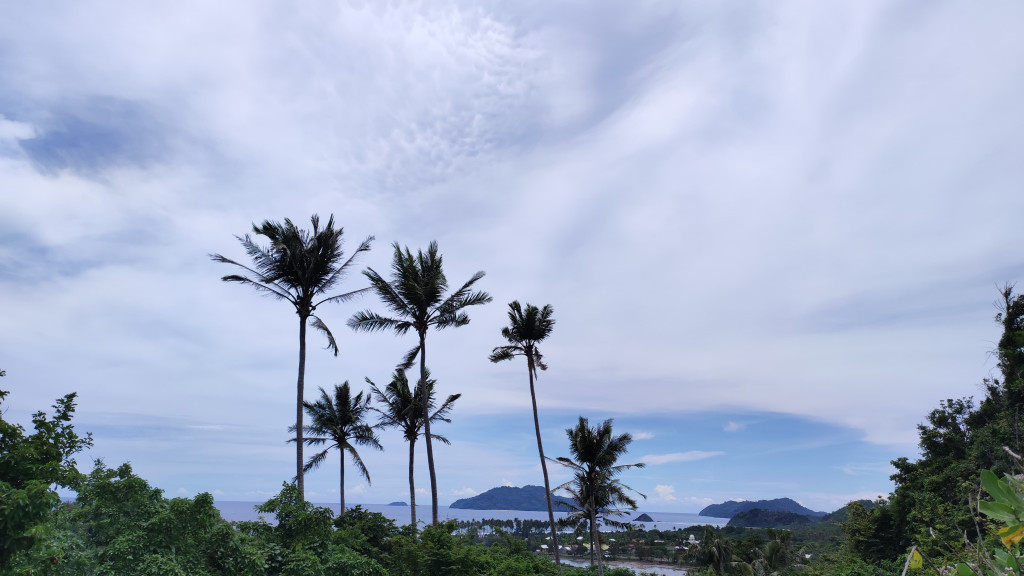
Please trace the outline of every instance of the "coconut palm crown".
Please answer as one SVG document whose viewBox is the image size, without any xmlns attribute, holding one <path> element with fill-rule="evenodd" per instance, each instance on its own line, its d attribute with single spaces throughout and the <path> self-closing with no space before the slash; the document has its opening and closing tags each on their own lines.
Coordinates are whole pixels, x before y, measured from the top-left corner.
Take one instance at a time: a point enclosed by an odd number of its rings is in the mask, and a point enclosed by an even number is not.
<svg viewBox="0 0 1024 576">
<path fill-rule="evenodd" d="M 484 272 L 478 272 L 454 292 L 448 294 L 449 285 L 442 267 L 442 259 L 436 242 L 431 242 L 426 252 L 420 251 L 414 256 L 407 247 L 404 251 L 394 242 L 391 281 L 386 280 L 371 268 L 363 272 L 374 290 L 394 316 L 385 316 L 369 310 L 356 313 L 347 324 L 356 331 L 375 331 L 390 330 L 401 336 L 412 330 L 418 335 L 418 344 L 407 353 L 398 367 L 402 369 L 409 369 L 418 357 L 420 364 L 419 394 L 424 415 L 424 434 L 431 487 L 432 523 L 438 524 L 438 507 L 437 486 L 432 447 L 426 385 L 426 334 L 431 327 L 438 329 L 452 328 L 466 325 L 471 321 L 464 308 L 491 302 L 491 297 L 485 292 L 472 290 L 473 285 L 484 276 Z"/>
<path fill-rule="evenodd" d="M 414 471 L 415 453 L 415 444 L 419 437 L 423 428 L 423 410 L 420 409 L 419 398 L 410 387 L 404 370 L 395 370 L 390 383 L 382 390 L 368 378 L 366 380 L 370 385 L 380 407 L 371 408 L 380 415 L 379 428 L 394 427 L 401 430 L 404 438 L 409 442 L 409 476 L 411 524 L 417 526 Z M 429 379 L 429 370 L 427 385 L 431 422 L 443 422 L 450 423 L 448 416 L 460 394 L 449 395 L 441 406 L 434 410 L 434 388 L 437 380 Z M 449 439 L 441 435 L 432 434 L 432 439 L 450 445 Z"/>
<path fill-rule="evenodd" d="M 383 449 L 372 425 L 367 422 L 368 413 L 372 410 L 370 406 L 371 394 L 359 392 L 353 399 L 349 384 L 346 380 L 343 384 L 334 386 L 333 397 L 320 387 L 320 398 L 314 402 L 304 402 L 304 407 L 310 418 L 310 424 L 305 427 L 305 443 L 310 446 L 321 446 L 327 444 L 325 449 L 311 456 L 303 468 L 304 473 L 317 468 L 322 464 L 331 449 L 340 450 L 340 513 L 344 514 L 346 509 L 345 498 L 345 453 L 349 454 L 358 472 L 370 483 L 372 479 L 355 446 L 364 446 L 379 450 Z"/>
<path fill-rule="evenodd" d="M 297 381 L 296 422 L 294 426 L 296 449 L 296 475 L 300 498 L 304 498 L 303 449 L 303 411 L 307 321 L 327 338 L 327 349 L 337 355 L 339 351 L 336 340 L 327 325 L 314 313 L 321 304 L 345 302 L 369 289 L 367 288 L 330 296 L 324 296 L 345 278 L 356 256 L 370 249 L 373 236 L 364 239 L 346 261 L 343 249 L 343 227 L 335 228 L 333 214 L 322 229 L 317 214 L 311 217 L 312 231 L 307 231 L 298 227 L 287 217 L 283 223 L 267 220 L 260 225 L 253 225 L 253 233 L 269 240 L 269 246 L 261 246 L 248 233 L 243 237 L 237 237 L 252 262 L 250 267 L 218 254 L 210 254 L 212 261 L 238 266 L 243 272 L 222 277 L 223 281 L 236 282 L 250 286 L 262 294 L 290 302 L 299 318 L 299 361 Z"/>
</svg>

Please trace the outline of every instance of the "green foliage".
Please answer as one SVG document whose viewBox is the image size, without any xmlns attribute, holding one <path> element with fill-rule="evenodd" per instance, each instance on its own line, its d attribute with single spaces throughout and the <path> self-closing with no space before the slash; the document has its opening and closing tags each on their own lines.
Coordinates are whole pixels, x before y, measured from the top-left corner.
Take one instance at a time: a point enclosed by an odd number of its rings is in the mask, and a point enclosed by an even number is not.
<svg viewBox="0 0 1024 576">
<path fill-rule="evenodd" d="M 978 502 L 979 512 L 998 523 L 995 533 L 1001 546 L 991 549 L 983 542 L 974 547 L 971 560 L 956 564 L 956 574 L 960 576 L 992 576 L 1010 573 L 1021 574 L 1024 563 L 1024 552 L 1021 548 L 1020 543 L 1024 536 L 1024 483 L 1008 474 L 1000 479 L 990 470 L 981 471 L 981 483 L 984 490 L 993 500 Z"/>
<path fill-rule="evenodd" d="M 61 575 L 81 574 L 143 576 L 162 574 L 255 576 L 263 574 L 263 560 L 253 543 L 239 534 L 227 523 L 222 520 L 209 493 L 200 494 L 193 499 L 177 498 L 169 500 L 163 498 L 160 490 L 152 488 L 125 464 L 113 471 L 97 461 L 94 471 L 79 484 L 76 504 L 60 508 L 50 516 L 48 524 L 50 537 L 38 552 L 23 554 L 15 565 L 15 573 Z"/>
<path fill-rule="evenodd" d="M 382 561 L 385 556 L 391 552 L 392 544 L 392 539 L 398 535 L 399 531 L 392 520 L 379 513 L 366 511 L 360 506 L 355 506 L 333 520 L 335 530 L 333 540 L 378 561 Z"/>
<path fill-rule="evenodd" d="M 393 540 L 393 552 L 387 568 L 390 576 L 430 576 L 440 574 L 452 576 L 467 576 L 479 574 L 482 562 L 467 538 L 454 536 L 456 524 L 453 520 L 426 527 L 419 535 L 401 535 Z"/>
<path fill-rule="evenodd" d="M 896 534 L 896 526 L 892 508 L 888 506 L 886 501 L 880 500 L 869 509 L 861 502 L 857 501 L 849 503 L 846 508 L 848 520 L 842 524 L 842 529 L 847 539 L 846 544 L 848 551 L 869 563 L 876 564 L 895 558 L 905 551 Z"/>
<path fill-rule="evenodd" d="M 0 571 L 8 569 L 15 554 L 31 549 L 43 538 L 47 536 L 47 528 L 42 521 L 59 504 L 59 498 L 53 489 L 54 485 L 72 488 L 78 485 L 81 475 L 75 466 L 74 455 L 92 445 L 91 434 L 81 438 L 70 423 L 75 410 L 75 396 L 73 392 L 61 398 L 53 405 L 54 413 L 51 418 L 41 411 L 32 416 L 34 432 L 28 435 L 22 426 L 5 421 L 0 410 Z M 0 389 L 0 408 L 8 392 Z"/>
<path fill-rule="evenodd" d="M 848 550 L 862 560 L 877 565 L 885 559 L 892 560 L 908 551 L 913 544 L 938 564 L 954 561 L 964 545 L 965 534 L 969 544 L 979 538 L 969 503 L 978 490 L 977 479 L 981 469 L 993 469 L 997 475 L 1013 470 L 1014 460 L 1004 446 L 1019 454 L 1024 444 L 1024 309 L 1024 296 L 1014 294 L 1012 286 L 1008 285 L 1001 292 L 1000 312 L 995 319 L 1004 328 L 996 352 L 1003 378 L 985 381 L 985 396 L 976 407 L 972 398 L 947 399 L 928 415 L 927 422 L 919 426 L 921 457 L 915 462 L 903 457 L 892 462 L 897 471 L 892 477 L 896 486 L 890 498 L 868 513 L 860 511 L 847 522 L 845 528 L 850 544 Z"/>
</svg>

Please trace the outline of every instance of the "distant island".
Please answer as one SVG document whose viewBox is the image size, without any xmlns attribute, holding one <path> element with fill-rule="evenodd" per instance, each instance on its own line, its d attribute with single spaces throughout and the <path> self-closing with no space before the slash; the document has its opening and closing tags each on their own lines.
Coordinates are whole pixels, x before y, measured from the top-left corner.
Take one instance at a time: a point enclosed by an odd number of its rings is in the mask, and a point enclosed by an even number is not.
<svg viewBox="0 0 1024 576">
<path fill-rule="evenodd" d="M 547 511 L 547 507 L 544 488 L 540 486 L 528 485 L 520 488 L 504 486 L 493 488 L 474 497 L 456 500 L 448 507 L 454 509 L 489 510 Z M 567 507 L 557 504 L 561 502 L 571 503 L 570 498 L 552 495 L 552 506 L 555 511 L 569 511 Z"/>
<path fill-rule="evenodd" d="M 815 516 L 779 510 L 768 510 L 757 508 L 740 512 L 731 517 L 726 526 L 753 528 L 782 528 L 791 530 L 805 526 L 820 524 L 826 524 L 837 525 L 847 521 L 849 514 L 849 508 L 845 506 L 833 512 L 820 516 Z M 876 504 L 872 501 L 862 500 L 857 502 L 869 510 Z"/>
<path fill-rule="evenodd" d="M 699 512 L 699 516 L 704 516 L 720 518 L 731 518 L 739 513 L 757 509 L 766 511 L 789 512 L 810 517 L 823 517 L 827 513 L 810 510 L 789 498 L 779 498 L 770 500 L 746 501 L 728 501 L 724 503 L 709 505 Z"/>
<path fill-rule="evenodd" d="M 648 514 L 644 513 L 634 519 L 634 522 L 654 522 L 654 521 Z"/>
<path fill-rule="evenodd" d="M 410 505 L 406 502 L 402 501 L 396 501 L 388 504 L 388 506 L 408 506 Z"/>
</svg>

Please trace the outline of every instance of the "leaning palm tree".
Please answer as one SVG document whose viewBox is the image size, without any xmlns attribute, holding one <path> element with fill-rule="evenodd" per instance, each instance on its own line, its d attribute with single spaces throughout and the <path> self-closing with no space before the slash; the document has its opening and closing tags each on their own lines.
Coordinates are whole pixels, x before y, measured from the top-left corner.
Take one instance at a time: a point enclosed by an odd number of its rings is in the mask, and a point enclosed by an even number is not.
<svg viewBox="0 0 1024 576">
<path fill-rule="evenodd" d="M 601 517 L 608 525 L 619 525 L 620 523 L 607 517 L 625 513 L 624 507 L 635 511 L 637 504 L 628 492 L 638 493 L 618 480 L 617 476 L 626 469 L 644 467 L 644 463 L 628 464 L 617 464 L 619 457 L 623 455 L 632 441 L 631 434 L 612 435 L 612 419 L 605 420 L 600 426 L 591 428 L 586 418 L 580 417 L 576 427 L 565 430 L 570 442 L 572 458 L 558 457 L 556 461 L 572 470 L 574 475 L 573 479 L 554 490 L 568 490 L 577 510 L 586 515 L 590 530 L 592 552 L 596 550 L 599 574 L 603 576 L 603 556 L 601 552 L 598 521 Z"/>
<path fill-rule="evenodd" d="M 383 407 L 372 409 L 380 414 L 379 427 L 395 427 L 401 430 L 404 437 L 409 443 L 409 476 L 411 525 L 415 527 L 417 523 L 416 514 L 415 485 L 414 475 L 415 445 L 423 427 L 423 412 L 420 408 L 419 399 L 410 386 L 404 370 L 396 370 L 390 383 L 382 390 L 367 377 L 366 381 L 370 384 L 373 393 Z M 441 406 L 434 410 L 434 387 L 437 380 L 430 379 L 428 370 L 427 386 L 430 412 L 430 421 L 451 422 L 447 416 L 460 394 L 449 395 Z M 432 439 L 450 445 L 448 439 L 438 434 L 432 434 Z"/>
<path fill-rule="evenodd" d="M 542 308 L 527 304 L 524 310 L 517 300 L 509 304 L 509 326 L 502 328 L 501 334 L 510 343 L 494 348 L 489 358 L 494 363 L 512 359 L 517 356 L 523 356 L 527 359 L 530 390 L 537 443 L 542 469 L 547 507 L 552 540 L 557 543 L 557 532 L 551 500 L 549 478 L 543 449 L 534 383 L 538 369 L 543 370 L 547 369 L 537 345 L 551 334 L 554 323 L 552 306 L 546 305 Z M 554 557 L 556 564 L 561 570 L 559 551 L 559 547 L 554 545 Z"/>
<path fill-rule="evenodd" d="M 251 268 L 218 254 L 209 255 L 214 261 L 233 265 L 243 270 L 243 274 L 235 274 L 222 277 L 223 281 L 245 283 L 262 293 L 292 303 L 299 318 L 299 363 L 298 367 L 295 434 L 296 452 L 296 477 L 300 497 L 304 499 L 303 450 L 303 411 L 307 321 L 325 335 L 330 350 L 337 356 L 339 350 L 334 337 L 324 322 L 314 312 L 323 303 L 344 302 L 363 292 L 369 288 L 332 296 L 322 297 L 343 279 L 354 259 L 359 253 L 369 250 L 373 237 L 366 238 L 348 259 L 344 261 L 343 240 L 343 228 L 334 228 L 333 214 L 322 230 L 319 225 L 319 217 L 315 215 L 311 216 L 312 231 L 300 229 L 287 218 L 282 223 L 266 220 L 259 226 L 253 225 L 253 232 L 270 240 L 269 247 L 260 246 L 247 234 L 243 237 L 236 236 L 252 261 Z"/>
<path fill-rule="evenodd" d="M 332 448 L 340 451 L 340 515 L 346 511 L 345 496 L 345 452 L 350 455 L 357 470 L 370 483 L 370 475 L 356 449 L 356 445 L 369 447 L 379 450 L 383 449 L 373 427 L 366 422 L 367 413 L 370 409 L 371 395 L 360 392 L 353 398 L 347 381 L 340 385 L 335 385 L 333 399 L 324 389 L 320 387 L 320 398 L 315 402 L 304 402 L 304 408 L 310 416 L 311 423 L 304 428 L 307 435 L 304 440 L 307 445 L 320 446 L 327 444 L 325 449 L 311 456 L 303 468 L 304 473 L 320 466 Z"/>
<path fill-rule="evenodd" d="M 419 251 L 414 257 L 407 247 L 403 252 L 397 242 L 393 244 L 392 278 L 390 283 L 371 268 L 363 272 L 386 307 L 396 316 L 388 317 L 368 310 L 356 313 L 347 323 L 355 330 L 369 331 L 392 330 L 399 336 L 413 330 L 418 336 L 418 344 L 406 354 L 399 368 L 409 369 L 418 357 L 420 362 L 419 394 L 421 399 L 420 407 L 424 413 L 424 435 L 431 488 L 432 524 L 438 524 L 438 498 L 430 428 L 426 367 L 426 333 L 432 327 L 439 329 L 463 326 L 469 323 L 470 319 L 464 309 L 469 306 L 484 304 L 491 301 L 491 297 L 484 291 L 471 292 L 472 286 L 485 275 L 482 271 L 475 274 L 457 290 L 447 295 L 448 283 L 442 268 L 442 259 L 436 242 L 431 242 L 426 253 Z"/>
</svg>

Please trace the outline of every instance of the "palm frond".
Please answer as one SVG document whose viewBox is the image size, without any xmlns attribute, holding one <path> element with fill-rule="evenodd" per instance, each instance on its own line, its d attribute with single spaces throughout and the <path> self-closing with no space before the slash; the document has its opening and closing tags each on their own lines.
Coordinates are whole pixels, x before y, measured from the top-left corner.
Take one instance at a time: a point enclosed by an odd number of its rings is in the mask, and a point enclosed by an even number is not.
<svg viewBox="0 0 1024 576">
<path fill-rule="evenodd" d="M 313 305 L 314 308 L 318 307 L 322 304 L 327 303 L 341 303 L 349 301 L 357 297 L 364 295 L 373 289 L 371 286 L 346 293 L 329 297 L 319 301 Z"/>
<path fill-rule="evenodd" d="M 369 250 L 375 237 L 371 235 L 364 239 L 348 259 L 343 263 L 336 267 L 335 271 L 325 280 L 324 289 L 326 289 L 343 279 L 347 273 L 350 266 L 358 255 Z"/>
<path fill-rule="evenodd" d="M 512 359 L 516 356 L 524 353 L 520 346 L 510 345 L 495 347 L 489 357 L 489 360 L 494 363 Z"/>
<path fill-rule="evenodd" d="M 408 351 L 403 357 L 402 361 L 398 364 L 397 369 L 400 370 L 406 370 L 410 369 L 413 365 L 420 351 L 420 347 L 416 346 Z"/>
<path fill-rule="evenodd" d="M 333 335 L 324 322 L 316 315 L 311 315 L 310 317 L 312 326 L 319 331 L 324 334 L 329 344 L 324 348 L 333 351 L 334 355 L 337 356 L 339 352 L 339 348 Z"/>
<path fill-rule="evenodd" d="M 415 311 L 411 305 L 399 290 L 394 285 L 383 278 L 374 269 L 370 268 L 363 272 L 364 276 L 370 281 L 371 286 L 385 305 L 388 308 L 395 313 L 408 318 L 415 316 Z"/>
<path fill-rule="evenodd" d="M 324 450 L 309 458 L 309 459 L 303 468 L 303 472 L 308 472 L 317 468 L 321 465 L 326 458 L 329 450 Z"/>
<path fill-rule="evenodd" d="M 372 482 L 368 471 L 357 451 L 351 446 L 347 446 L 345 449 L 350 455 L 357 469 L 366 480 L 368 484 L 372 484 Z"/>
<path fill-rule="evenodd" d="M 356 331 L 372 332 L 386 330 L 393 330 L 398 334 L 404 334 L 413 326 L 408 321 L 391 318 L 380 315 L 372 311 L 367 310 L 355 313 L 347 322 L 347 325 Z"/>
<path fill-rule="evenodd" d="M 286 290 L 272 283 L 264 283 L 249 278 L 245 276 L 237 275 L 227 275 L 222 277 L 222 281 L 242 283 L 250 286 L 260 292 L 266 293 L 276 298 L 286 300 L 295 305 L 296 303 L 294 296 Z"/>
<path fill-rule="evenodd" d="M 431 433 L 431 437 L 432 439 L 440 442 L 446 445 L 451 445 L 451 444 L 450 440 L 445 437 L 441 435 Z"/>
</svg>

